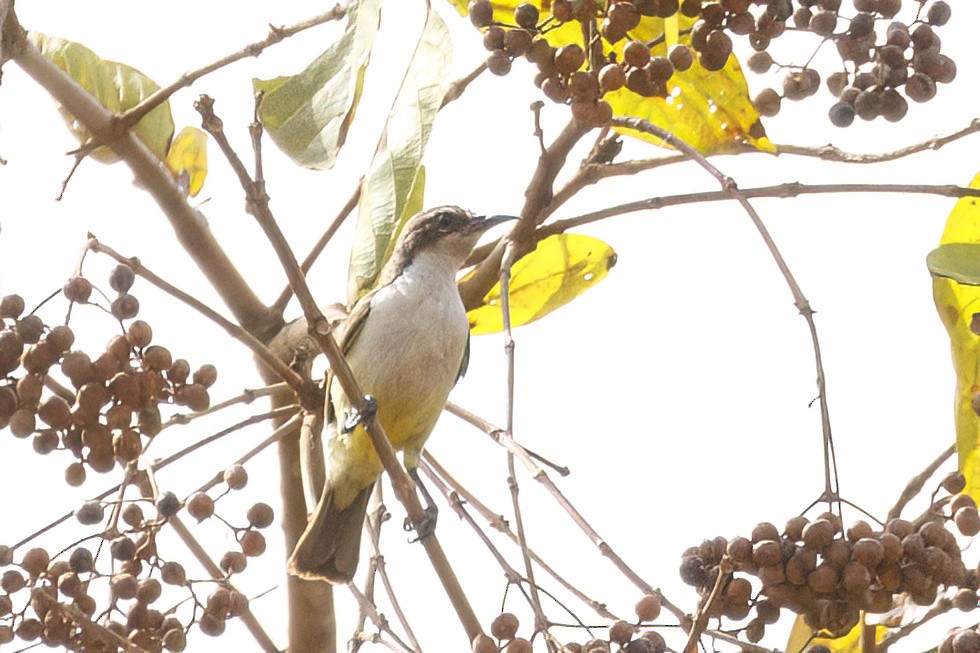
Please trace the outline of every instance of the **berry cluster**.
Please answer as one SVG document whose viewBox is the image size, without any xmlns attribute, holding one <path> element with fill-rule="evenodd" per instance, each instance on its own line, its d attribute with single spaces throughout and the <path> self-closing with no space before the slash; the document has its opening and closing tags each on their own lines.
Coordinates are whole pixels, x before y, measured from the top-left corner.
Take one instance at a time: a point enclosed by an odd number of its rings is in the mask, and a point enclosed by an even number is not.
<svg viewBox="0 0 980 653">
<path fill-rule="evenodd" d="M 755 52 L 748 60 L 748 68 L 759 75 L 776 68 L 784 70 L 781 92 L 767 87 L 753 100 L 761 116 L 776 116 L 783 100 L 801 100 L 817 93 L 823 76 L 812 66 L 809 52 L 804 65 L 776 61 L 769 50 L 771 43 L 787 32 L 808 32 L 819 38 L 818 49 L 828 41 L 834 44 L 844 69 L 826 76 L 827 89 L 839 100 L 830 110 L 830 121 L 840 127 L 851 125 L 856 115 L 868 121 L 879 117 L 898 122 L 909 111 L 906 98 L 923 103 L 936 95 L 936 83 L 950 83 L 957 73 L 954 61 L 941 52 L 941 42 L 935 30 L 950 20 L 951 6 L 944 0 L 915 0 L 916 12 L 909 22 L 893 21 L 902 10 L 903 0 L 853 0 L 853 7 L 844 8 L 840 0 L 615 0 L 607 3 L 594 0 L 553 0 L 545 17 L 535 4 L 523 3 L 514 8 L 513 25 L 497 20 L 491 0 L 471 0 L 468 8 L 472 23 L 485 30 L 484 45 L 489 50 L 488 69 L 499 76 L 509 73 L 514 58 L 523 57 L 538 67 L 535 83 L 551 101 L 569 104 L 577 120 L 591 126 L 605 125 L 612 118 L 612 108 L 601 96 L 624 87 L 644 97 L 667 97 L 667 83 L 676 71 L 685 71 L 696 63 L 709 72 L 724 69 L 733 50 L 732 37 L 745 37 Z M 665 18 L 677 14 L 683 18 L 682 42 L 665 49 L 663 36 L 647 41 L 633 35 L 645 17 Z M 583 34 L 594 25 L 599 29 L 588 50 L 575 42 L 555 49 L 543 36 L 553 28 L 572 21 L 582 22 Z M 625 41 L 619 56 L 618 43 Z"/>
<path fill-rule="evenodd" d="M 215 381 L 217 372 L 213 365 L 203 365 L 192 373 L 188 361 L 174 358 L 166 347 L 151 344 L 153 333 L 149 324 L 141 320 L 131 321 L 123 335 L 112 336 L 105 349 L 94 361 L 85 351 L 71 349 L 76 337 L 68 325 L 49 327 L 35 314 L 24 315 L 24 301 L 19 295 L 9 295 L 0 300 L 0 373 L 8 380 L 0 382 L 0 428 L 8 428 L 16 438 L 32 437 L 35 451 L 45 455 L 59 448 L 71 451 L 77 460 L 66 468 L 65 480 L 74 487 L 84 482 L 87 468 L 102 474 L 136 459 L 142 451 L 145 439 L 158 435 L 162 427 L 160 404 L 172 403 L 198 412 L 210 406 L 209 388 Z M 133 281 L 133 271 L 121 264 L 110 275 L 110 285 L 120 293 L 110 309 L 119 319 L 135 317 L 139 303 L 128 291 Z M 73 303 L 87 303 L 93 289 L 90 280 L 76 275 L 65 284 L 64 294 Z M 61 385 L 61 376 L 71 386 Z"/>
<path fill-rule="evenodd" d="M 826 81 L 827 88 L 839 101 L 830 108 L 829 118 L 838 127 L 850 126 L 856 116 L 866 120 L 881 118 L 894 122 L 901 120 L 909 109 L 906 98 L 921 103 L 936 97 L 937 83 L 949 83 L 956 77 L 956 66 L 952 59 L 941 53 L 941 41 L 935 29 L 949 22 L 951 9 L 945 0 L 934 0 L 925 11 L 925 1 L 915 3 L 919 10 L 911 22 L 893 21 L 902 9 L 902 0 L 854 0 L 854 14 L 848 19 L 843 19 L 840 0 L 800 0 L 791 18 L 797 30 L 807 30 L 834 43 L 845 70 L 830 74 Z M 813 95 L 819 88 L 820 76 L 813 68 L 785 66 L 782 94 L 768 88 L 756 97 L 756 106 L 762 115 L 770 116 L 778 113 L 781 99 L 799 100 Z M 748 59 L 748 68 L 757 73 L 767 72 L 776 64 L 767 49 L 768 42 L 752 42 L 757 52 Z M 885 29 L 877 29 L 877 23 L 889 21 Z"/>
<path fill-rule="evenodd" d="M 658 632 L 649 628 L 642 628 L 643 624 L 655 621 L 661 612 L 662 602 L 658 595 L 645 595 L 636 603 L 635 610 L 637 620 L 636 624 L 621 620 L 609 626 L 607 639 L 594 638 L 583 644 L 574 642 L 564 644 L 562 651 L 568 653 L 610 653 L 615 650 L 624 653 L 666 653 L 667 647 L 665 640 Z M 491 634 L 498 642 L 485 635 L 481 635 L 474 639 L 472 645 L 472 653 L 531 653 L 532 649 L 530 641 L 517 635 L 520 623 L 517 616 L 511 613 L 502 613 L 493 620 L 490 629 Z"/>
<path fill-rule="evenodd" d="M 273 508 L 261 502 L 250 506 L 244 518 L 248 524 L 236 527 L 223 517 L 214 521 L 232 532 L 237 546 L 221 555 L 219 565 L 226 578 L 215 581 L 189 581 L 183 565 L 157 551 L 158 533 L 182 509 L 199 522 L 215 515 L 215 502 L 229 492 L 246 487 L 249 475 L 240 464 L 226 469 L 222 478 L 226 488 L 214 497 L 202 490 L 182 500 L 172 492 L 159 491 L 135 465 L 148 442 L 165 427 L 160 406 L 175 405 L 202 412 L 210 406 L 209 390 L 218 375 L 213 365 L 203 365 L 193 372 L 187 360 L 175 359 L 167 348 L 154 344 L 151 326 L 138 318 L 139 301 L 129 292 L 136 278 L 130 266 L 118 265 L 109 276 L 109 286 L 118 294 L 107 309 L 125 326 L 96 358 L 73 347 L 76 335 L 69 325 L 48 326 L 35 312 L 25 315 L 25 302 L 18 294 L 0 298 L 0 427 L 18 438 L 32 438 L 34 450 L 42 455 L 65 449 L 75 457 L 63 473 L 69 486 L 82 485 L 89 470 L 104 474 L 122 466 L 128 469 L 125 483 L 139 488 L 141 499 L 126 499 L 122 490 L 114 501 L 85 501 L 73 514 L 79 524 L 97 530 L 66 550 L 50 553 L 42 547 L 21 551 L 0 544 L 0 646 L 15 639 L 87 651 L 116 650 L 123 639 L 146 651 L 182 651 L 186 645 L 186 635 L 194 624 L 206 635 L 220 636 L 227 620 L 248 610 L 248 601 L 227 579 L 245 570 L 248 558 L 263 554 L 267 544 L 261 531 L 274 522 Z M 94 304 L 92 281 L 76 275 L 67 281 L 62 292 L 70 303 L 69 317 L 77 307 Z"/>
<path fill-rule="evenodd" d="M 959 494 L 943 501 L 949 512 L 943 512 L 937 504 L 919 524 L 895 517 L 878 530 L 861 520 L 844 530 L 839 516 L 828 511 L 812 521 L 803 516 L 791 518 L 782 530 L 765 521 L 754 528 L 750 536 L 709 540 L 684 552 L 680 569 L 681 578 L 706 597 L 714 587 L 723 557 L 735 565 L 735 573 L 723 588 L 722 598 L 714 603 L 711 616 L 739 621 L 755 615 L 742 630 L 747 640 L 754 643 L 763 637 L 766 626 L 776 623 L 783 608 L 802 615 L 809 627 L 838 636 L 846 635 L 858 623 L 861 611 L 878 614 L 892 610 L 895 594 L 904 593 L 917 605 L 932 605 L 946 588 L 958 588 L 952 599 L 955 606 L 966 611 L 977 607 L 978 572 L 965 567 L 955 535 L 945 526 L 952 521 L 963 536 L 972 536 L 980 532 L 980 515 L 974 502 L 968 495 Z M 965 482 L 961 474 L 953 474 L 944 481 L 944 487 L 961 491 Z M 755 576 L 762 588 L 757 593 L 747 576 Z"/>
<path fill-rule="evenodd" d="M 214 503 L 206 494 L 196 494 L 183 504 L 174 494 L 165 491 L 153 504 L 156 513 L 148 519 L 140 502 L 113 503 L 85 502 L 74 515 L 82 525 L 90 526 L 105 521 L 107 506 L 112 511 L 107 528 L 54 557 L 41 547 L 26 550 L 18 563 L 14 564 L 15 550 L 0 544 L 0 645 L 16 639 L 80 651 L 116 650 L 122 639 L 146 651 L 184 651 L 188 632 L 195 622 L 205 635 L 218 636 L 224 632 L 226 619 L 243 614 L 248 608 L 248 599 L 224 580 L 206 582 L 212 589 L 207 597 L 200 596 L 202 581 L 189 581 L 181 563 L 162 558 L 157 550 L 157 533 L 185 504 L 190 515 L 203 519 L 213 515 Z M 259 502 L 247 510 L 248 527 L 233 528 L 241 550 L 225 552 L 220 564 L 227 576 L 244 571 L 248 558 L 265 552 L 265 539 L 256 529 L 266 528 L 274 521 L 271 507 Z M 224 479 L 229 490 L 242 489 L 248 481 L 244 468 L 237 465 L 226 470 Z M 189 601 L 195 606 L 185 623 L 176 617 L 176 607 Z M 159 606 L 164 598 L 168 607 Z M 94 546 L 84 542 L 94 540 Z"/>
<path fill-rule="evenodd" d="M 677 44 L 661 55 L 655 46 L 628 38 L 628 33 L 638 27 L 643 16 L 652 16 L 664 10 L 656 3 L 627 1 L 612 4 L 605 13 L 600 30 L 602 41 L 596 40 L 588 53 L 580 44 L 571 43 L 555 48 L 542 36 L 555 26 L 572 21 L 586 21 L 597 16 L 599 8 L 593 1 L 577 2 L 557 0 L 551 4 L 551 15 L 543 20 L 537 7 L 529 3 L 518 4 L 514 12 L 515 26 L 495 22 L 493 4 L 487 0 L 475 0 L 469 4 L 469 15 L 474 25 L 486 29 L 483 42 L 489 52 L 487 68 L 496 75 L 508 74 L 513 58 L 523 57 L 539 69 L 534 82 L 548 98 L 557 103 L 569 105 L 576 120 L 590 126 L 603 126 L 612 118 L 613 110 L 603 95 L 625 88 L 644 97 L 667 97 L 667 84 L 676 70 L 685 71 L 693 65 L 696 55 L 687 45 Z M 722 68 L 731 52 L 730 39 L 725 52 L 721 39 L 712 39 L 710 54 L 700 53 L 696 56 L 715 70 Z M 603 43 L 612 46 L 626 39 L 621 58 L 604 48 Z"/>
</svg>

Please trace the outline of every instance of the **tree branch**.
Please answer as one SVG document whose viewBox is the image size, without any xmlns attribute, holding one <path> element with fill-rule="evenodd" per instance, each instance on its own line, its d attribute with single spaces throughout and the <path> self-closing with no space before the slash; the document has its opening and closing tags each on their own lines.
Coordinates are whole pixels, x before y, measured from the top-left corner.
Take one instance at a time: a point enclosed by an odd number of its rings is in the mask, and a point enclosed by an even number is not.
<svg viewBox="0 0 980 653">
<path fill-rule="evenodd" d="M 747 199 L 760 198 L 795 198 L 803 195 L 837 193 L 881 193 L 926 194 L 955 198 L 980 196 L 980 189 L 951 185 L 889 184 L 804 184 L 797 181 L 771 186 L 739 189 L 740 194 Z M 660 209 L 673 206 L 705 202 L 723 201 L 733 199 L 728 191 L 708 191 L 650 198 L 622 204 L 544 225 L 537 230 L 536 236 L 539 241 L 548 236 L 611 217 L 639 211 Z"/>
<path fill-rule="evenodd" d="M 821 422 L 824 453 L 825 489 L 821 498 L 830 501 L 837 498 L 839 493 L 839 482 L 836 472 L 836 464 L 827 398 L 825 379 L 820 346 L 813 317 L 814 312 L 799 286 L 782 255 L 760 217 L 733 179 L 725 175 L 694 148 L 668 131 L 645 120 L 633 118 L 614 118 L 611 124 L 645 132 L 656 136 L 676 148 L 696 162 L 717 180 L 726 194 L 739 202 L 758 231 L 786 282 L 792 294 L 795 306 L 806 321 L 810 332 L 816 368 L 816 383 L 820 405 Z"/>
<path fill-rule="evenodd" d="M 165 292 L 198 312 L 222 328 L 234 339 L 242 343 L 277 376 L 285 382 L 302 398 L 310 402 L 315 400 L 319 395 L 316 389 L 278 358 L 259 340 L 240 326 L 230 321 L 206 304 L 166 281 L 148 269 L 136 258 L 126 258 L 110 247 L 102 243 L 93 235 L 89 234 L 88 248 L 93 251 L 107 255 L 118 262 L 129 266 L 138 275 Z"/>
<path fill-rule="evenodd" d="M 73 116 L 93 134 L 93 139 L 112 148 L 131 169 L 142 187 L 153 197 L 170 222 L 181 245 L 195 262 L 244 328 L 261 339 L 278 330 L 280 324 L 253 292 L 206 225 L 206 221 L 199 212 L 188 204 L 187 199 L 161 161 L 131 132 L 117 133 L 113 128 L 114 115 L 65 73 L 45 58 L 19 33 L 13 39 L 4 33 L 6 53 L 31 77 L 43 87 Z M 7 22 L 15 15 L 11 9 Z"/>
<path fill-rule="evenodd" d="M 265 49 L 307 29 L 329 22 L 338 20 L 346 15 L 346 9 L 338 4 L 329 11 L 287 27 L 269 26 L 269 34 L 265 39 L 249 44 L 239 51 L 228 55 L 196 70 L 182 74 L 179 78 L 167 86 L 157 90 L 138 104 L 115 118 L 115 130 L 128 130 L 158 106 L 165 102 L 176 92 L 191 85 L 200 78 L 230 64 L 245 58 L 259 56 Z"/>
</svg>

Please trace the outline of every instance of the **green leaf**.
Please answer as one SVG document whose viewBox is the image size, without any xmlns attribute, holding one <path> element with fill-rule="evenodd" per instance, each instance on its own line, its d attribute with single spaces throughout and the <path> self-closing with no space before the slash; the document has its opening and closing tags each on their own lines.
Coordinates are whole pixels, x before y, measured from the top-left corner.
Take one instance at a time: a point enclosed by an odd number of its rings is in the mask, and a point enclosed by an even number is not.
<svg viewBox="0 0 980 653">
<path fill-rule="evenodd" d="M 532 322 L 568 303 L 603 279 L 616 261 L 616 254 L 608 244 L 592 237 L 575 234 L 557 234 L 540 241 L 535 250 L 518 260 L 511 268 L 509 303 L 511 326 L 515 327 Z M 503 331 L 503 316 L 501 298 L 501 286 L 499 281 L 485 297 L 481 305 L 468 312 L 471 333 L 476 335 Z"/>
<path fill-rule="evenodd" d="M 950 243 L 944 244 L 930 252 L 927 257 L 927 266 L 933 276 L 945 277 L 963 285 L 980 286 L 980 243 L 974 242 L 972 243 Z"/>
<path fill-rule="evenodd" d="M 422 157 L 444 94 L 444 77 L 451 56 L 450 37 L 444 22 L 434 11 L 429 12 L 414 53 L 388 117 L 382 137 L 368 173 L 363 182 L 349 269 L 348 299 L 351 303 L 370 290 L 385 262 L 389 258 L 399 231 L 406 221 L 422 208 L 425 178 Z"/>
<path fill-rule="evenodd" d="M 66 73 L 108 110 L 118 114 L 133 108 L 157 90 L 159 86 L 139 71 L 124 64 L 102 59 L 94 52 L 81 44 L 31 31 L 27 37 L 44 57 Z M 141 120 L 132 130 L 161 161 L 166 157 L 174 130 L 169 102 L 164 102 Z M 92 137 L 89 131 L 65 110 L 61 109 L 62 116 L 68 127 L 80 144 L 87 144 Z M 115 162 L 118 158 L 110 148 L 102 146 L 90 153 L 91 157 L 104 163 Z"/>
<path fill-rule="evenodd" d="M 297 164 L 316 169 L 327 169 L 333 166 L 344 143 L 362 91 L 364 75 L 379 24 L 380 0 L 353 0 L 347 8 L 348 21 L 344 35 L 297 75 L 265 80 L 253 79 L 253 89 L 264 94 L 259 108 L 260 120 L 276 145 Z"/>
</svg>

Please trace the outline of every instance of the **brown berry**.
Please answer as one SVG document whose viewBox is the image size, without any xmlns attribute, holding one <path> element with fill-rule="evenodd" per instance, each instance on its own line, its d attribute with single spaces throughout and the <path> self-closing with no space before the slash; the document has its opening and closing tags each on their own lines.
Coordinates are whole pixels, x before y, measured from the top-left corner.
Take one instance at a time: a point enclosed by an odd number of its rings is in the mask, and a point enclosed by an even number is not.
<svg viewBox="0 0 980 653">
<path fill-rule="evenodd" d="M 86 278 L 79 276 L 73 276 L 65 284 L 63 288 L 64 295 L 72 302 L 80 303 L 84 303 L 88 302 L 90 296 L 93 288 L 91 282 Z"/>
<path fill-rule="evenodd" d="M 239 541 L 242 551 L 246 556 L 255 557 L 262 555 L 266 549 L 266 542 L 264 536 L 256 530 L 247 530 L 240 536 Z"/>
<path fill-rule="evenodd" d="M 149 324 L 142 320 L 136 320 L 127 328 L 126 338 L 129 344 L 133 347 L 140 349 L 147 346 L 152 341 L 152 329 Z"/>
<path fill-rule="evenodd" d="M 493 21 L 493 6 L 490 0 L 474 0 L 469 3 L 468 11 L 472 24 L 476 27 L 481 28 L 490 25 Z"/>
<path fill-rule="evenodd" d="M 659 617 L 662 606 L 661 598 L 657 595 L 651 594 L 646 594 L 635 604 L 635 612 L 640 622 L 653 622 Z"/>
<path fill-rule="evenodd" d="M 494 618 L 491 624 L 490 629 L 491 634 L 499 640 L 509 640 L 515 637 L 519 627 L 519 621 L 515 614 L 509 613 L 503 613 Z"/>
</svg>

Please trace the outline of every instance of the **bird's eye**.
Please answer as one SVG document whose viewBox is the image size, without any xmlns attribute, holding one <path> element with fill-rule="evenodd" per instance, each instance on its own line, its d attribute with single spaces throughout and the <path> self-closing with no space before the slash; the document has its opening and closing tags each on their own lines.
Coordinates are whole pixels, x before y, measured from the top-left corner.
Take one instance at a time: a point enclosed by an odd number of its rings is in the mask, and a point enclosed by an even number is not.
<svg viewBox="0 0 980 653">
<path fill-rule="evenodd" d="M 438 223 L 439 227 L 446 229 L 451 228 L 453 221 L 453 215 L 449 213 L 443 213 L 439 216 Z"/>
</svg>

